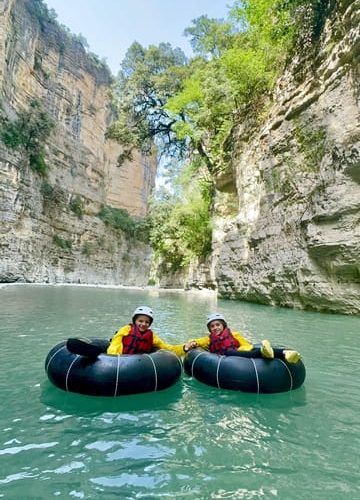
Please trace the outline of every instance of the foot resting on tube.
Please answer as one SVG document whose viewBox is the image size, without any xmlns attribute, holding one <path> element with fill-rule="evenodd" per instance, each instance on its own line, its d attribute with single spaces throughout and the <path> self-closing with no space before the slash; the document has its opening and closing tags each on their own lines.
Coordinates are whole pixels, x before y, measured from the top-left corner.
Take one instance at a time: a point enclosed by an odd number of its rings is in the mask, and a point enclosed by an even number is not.
<svg viewBox="0 0 360 500">
<path fill-rule="evenodd" d="M 93 344 L 90 339 L 82 338 L 69 338 L 66 345 L 67 349 L 72 353 L 93 358 L 97 357 L 100 353 L 104 352 L 103 348 L 97 345 Z"/>
<path fill-rule="evenodd" d="M 300 359 L 301 358 L 300 353 L 296 352 L 298 351 L 288 350 L 284 350 L 284 352 L 285 360 L 290 363 L 297 363 Z"/>
<path fill-rule="evenodd" d="M 267 340 L 263 340 L 262 342 L 261 353 L 264 358 L 273 359 L 274 357 L 274 352 L 272 347 L 271 346 L 269 341 Z"/>
</svg>

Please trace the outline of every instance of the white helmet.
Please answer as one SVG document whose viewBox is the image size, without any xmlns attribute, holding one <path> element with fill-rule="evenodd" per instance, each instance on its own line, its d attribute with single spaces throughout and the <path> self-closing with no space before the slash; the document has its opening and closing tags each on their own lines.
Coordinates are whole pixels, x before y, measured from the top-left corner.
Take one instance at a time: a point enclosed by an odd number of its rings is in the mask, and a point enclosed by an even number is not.
<svg viewBox="0 0 360 500">
<path fill-rule="evenodd" d="M 144 315 L 149 317 L 151 321 L 150 320 L 150 325 L 153 321 L 153 313 L 152 309 L 146 306 L 139 306 L 134 310 L 132 318 L 132 321 L 134 324 L 135 318 L 138 315 Z"/>
<path fill-rule="evenodd" d="M 211 322 L 215 320 L 219 320 L 224 322 L 226 326 L 226 321 L 224 316 L 222 314 L 218 313 L 211 313 L 207 318 L 207 324 L 206 322 L 207 328 Z"/>
</svg>

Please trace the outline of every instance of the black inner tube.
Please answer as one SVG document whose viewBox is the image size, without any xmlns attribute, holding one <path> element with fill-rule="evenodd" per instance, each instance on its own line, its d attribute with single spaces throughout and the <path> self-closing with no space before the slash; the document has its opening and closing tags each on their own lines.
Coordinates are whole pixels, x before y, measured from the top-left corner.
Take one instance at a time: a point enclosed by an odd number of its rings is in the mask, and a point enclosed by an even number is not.
<svg viewBox="0 0 360 500">
<path fill-rule="evenodd" d="M 66 347 L 66 343 L 62 342 L 51 349 L 47 356 L 45 363 L 45 369 L 49 379 L 55 385 L 63 390 L 91 395 L 110 396 L 115 396 L 162 390 L 174 384 L 180 376 L 182 371 L 182 365 L 180 360 L 174 353 L 164 350 L 159 350 L 150 354 L 128 355 L 113 355 L 101 354 L 95 358 L 77 355 L 69 351 Z"/>
<path fill-rule="evenodd" d="M 238 390 L 246 392 L 265 393 L 272 393 L 289 391 L 296 389 L 302 385 L 305 379 L 305 367 L 301 360 L 295 364 L 289 363 L 280 358 L 266 359 L 260 357 L 228 356 L 222 356 L 208 352 L 202 349 L 196 348 L 191 351 L 185 356 L 184 363 L 184 368 L 186 373 L 204 383 L 212 386 L 224 389 Z"/>
</svg>

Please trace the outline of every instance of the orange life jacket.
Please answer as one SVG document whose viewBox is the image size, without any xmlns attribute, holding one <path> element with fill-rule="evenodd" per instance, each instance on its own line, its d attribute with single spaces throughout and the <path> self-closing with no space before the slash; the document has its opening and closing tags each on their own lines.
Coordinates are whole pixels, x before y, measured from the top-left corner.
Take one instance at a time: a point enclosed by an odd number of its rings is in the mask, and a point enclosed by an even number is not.
<svg viewBox="0 0 360 500">
<path fill-rule="evenodd" d="M 210 338 L 210 344 L 209 348 L 210 352 L 217 354 L 225 354 L 226 351 L 230 349 L 236 349 L 241 346 L 236 338 L 234 338 L 229 328 L 225 328 L 219 336 L 212 332 L 209 336 Z"/>
<path fill-rule="evenodd" d="M 123 345 L 123 354 L 135 354 L 150 353 L 153 348 L 153 333 L 151 329 L 148 329 L 143 333 L 140 332 L 138 327 L 134 324 L 132 324 L 129 334 L 123 337 L 122 341 Z"/>
</svg>

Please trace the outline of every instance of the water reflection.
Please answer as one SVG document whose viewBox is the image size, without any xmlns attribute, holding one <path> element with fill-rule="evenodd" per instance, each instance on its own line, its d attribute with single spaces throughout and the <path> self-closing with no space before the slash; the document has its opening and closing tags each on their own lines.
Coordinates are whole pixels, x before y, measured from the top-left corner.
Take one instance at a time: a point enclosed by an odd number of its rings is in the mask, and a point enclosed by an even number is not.
<svg viewBox="0 0 360 500">
<path fill-rule="evenodd" d="M 145 410 L 151 412 L 169 409 L 181 399 L 183 388 L 180 380 L 173 386 L 163 391 L 123 396 L 112 398 L 93 396 L 87 396 L 80 394 L 63 391 L 54 386 L 49 381 L 44 381 L 41 387 L 40 401 L 45 405 L 56 409 L 68 414 L 91 416 L 101 415 L 105 413 L 133 412 Z"/>
<path fill-rule="evenodd" d="M 294 391 L 270 394 L 260 394 L 237 391 L 218 389 L 202 383 L 193 378 L 184 375 L 183 383 L 194 393 L 194 397 L 197 405 L 208 404 L 212 402 L 218 407 L 223 404 L 225 408 L 229 405 L 236 407 L 243 407 L 247 409 L 254 407 L 258 407 L 270 409 L 279 409 L 284 408 L 288 409 L 294 407 L 303 406 L 307 404 L 306 397 L 306 387 L 305 385 Z"/>
</svg>

